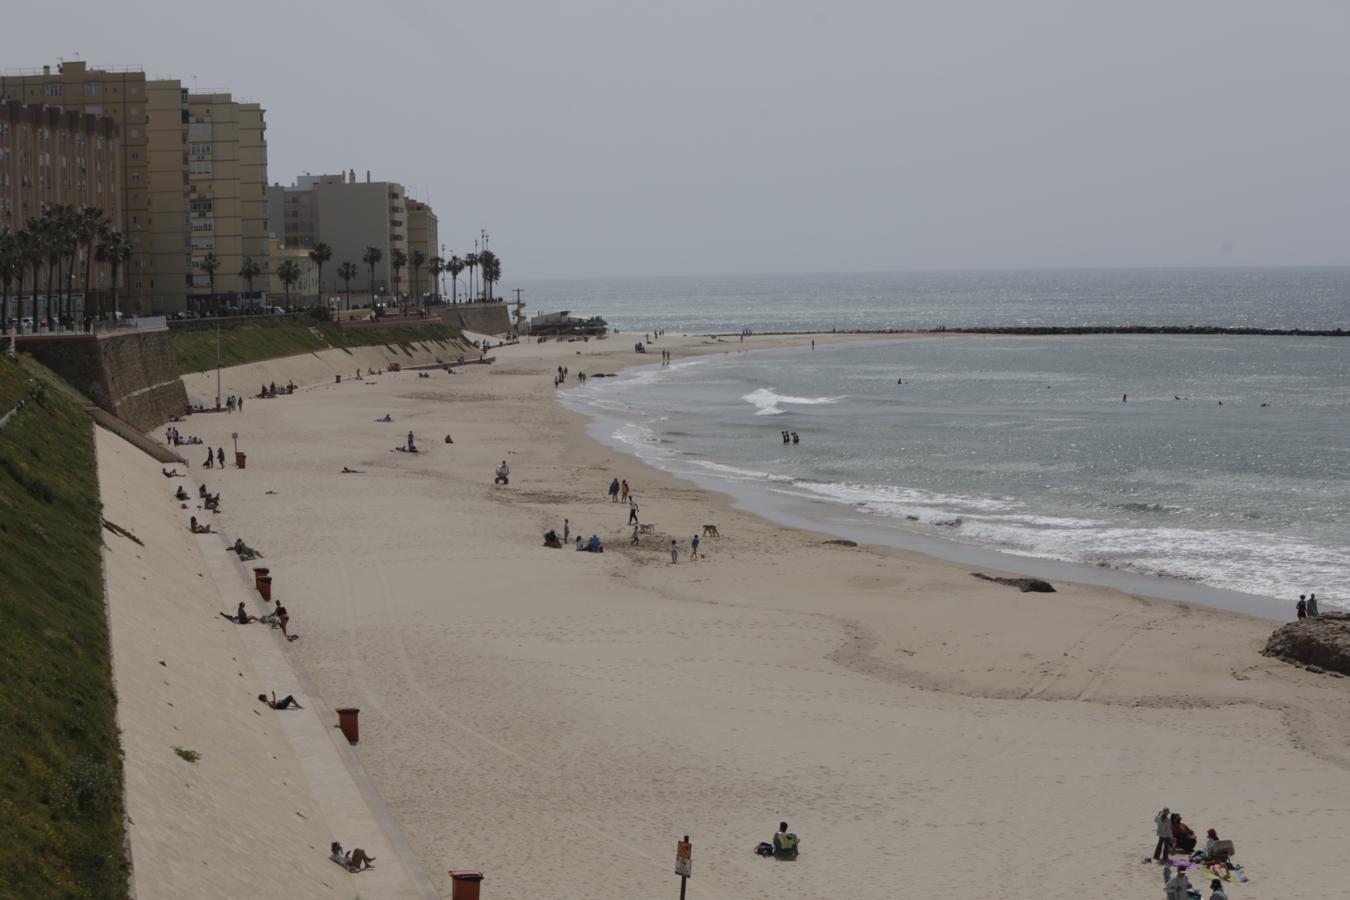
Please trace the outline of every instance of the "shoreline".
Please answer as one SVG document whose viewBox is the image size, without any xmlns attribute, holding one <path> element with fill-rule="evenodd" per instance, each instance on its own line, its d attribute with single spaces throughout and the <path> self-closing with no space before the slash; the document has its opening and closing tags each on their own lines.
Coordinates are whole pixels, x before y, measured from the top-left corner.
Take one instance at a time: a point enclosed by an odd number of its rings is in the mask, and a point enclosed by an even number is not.
<svg viewBox="0 0 1350 900">
<path fill-rule="evenodd" d="M 731 480 L 690 471 L 677 471 L 645 457 L 634 446 L 614 437 L 614 427 L 627 423 L 598 409 L 587 408 L 585 399 L 569 399 L 564 392 L 558 399 L 563 408 L 584 418 L 586 432 L 592 439 L 639 462 L 729 498 L 737 508 L 778 526 L 837 539 L 853 540 L 861 545 L 912 552 L 952 565 L 996 568 L 1006 573 L 1093 586 L 1283 623 L 1289 616 L 1278 598 L 1216 586 L 1178 576 L 1146 573 L 1113 566 L 1016 553 L 980 544 L 964 542 L 938 534 L 925 534 L 875 516 L 855 513 L 850 507 L 820 499 L 779 496 Z M 992 332 L 849 332 L 849 336 L 866 338 L 853 346 L 884 342 L 888 335 L 898 339 L 951 337 Z M 626 366 L 609 377 L 660 368 L 659 364 L 643 362 Z M 777 350 L 789 345 L 776 345 L 724 352 L 760 353 Z M 808 510 L 833 511 L 835 521 L 808 515 Z M 803 337 L 828 340 L 832 333 L 804 333 Z"/>
<path fill-rule="evenodd" d="M 1149 817 L 1165 802 L 1184 810 L 1195 828 L 1215 823 L 1238 840 L 1249 872 L 1303 894 L 1340 884 L 1324 862 L 1329 844 L 1350 822 L 1349 702 L 1342 684 L 1258 655 L 1270 625 L 1246 616 L 1065 582 L 1056 594 L 1029 594 L 971 579 L 967 569 L 908 550 L 824 545 L 817 532 L 787 528 L 737 507 L 735 500 L 596 441 L 589 417 L 561 404 L 548 378 L 555 366 L 616 371 L 631 364 L 631 348 L 616 340 L 504 347 L 495 364 L 455 374 L 406 372 L 335 385 L 310 358 L 268 363 L 278 379 L 307 373 L 298 395 L 179 426 L 215 445 L 239 430 L 249 469 L 193 473 L 224 494 L 216 529 L 264 551 L 301 640 L 289 647 L 313 678 L 321 706 L 360 705 L 363 738 L 355 753 L 428 872 L 472 866 L 486 872 L 494 898 L 540 897 L 566 883 L 589 883 L 596 898 L 652 897 L 670 888 L 669 840 L 692 834 L 702 875 L 689 884 L 696 897 L 893 896 L 897 882 L 918 894 L 987 890 L 987 872 L 929 863 L 956 843 L 989 847 L 998 856 L 1003 896 L 1070 900 L 1106 876 L 1133 893 L 1156 884 L 1157 869 L 1138 865 L 1152 845 Z M 1046 874 L 1032 820 L 1095 834 L 1104 851 L 1094 872 Z M 758 861 L 749 851 L 783 817 L 803 833 L 807 853 L 792 867 Z M 614 475 L 629 479 L 656 534 L 630 547 L 624 511 L 603 493 Z M 540 535 L 569 517 L 573 534 L 599 533 L 609 546 L 602 556 L 541 548 Z M 666 338 L 653 347 L 686 356 L 783 343 Z M 722 528 L 692 563 L 688 536 L 710 521 Z M 888 834 L 908 849 L 902 856 L 876 854 L 875 835 Z M 406 430 L 417 431 L 420 455 L 391 452 Z M 492 486 L 492 469 L 504 455 L 511 465 L 510 486 Z M 247 387 L 260 379 L 246 367 L 225 376 Z M 1170 760 L 1170 785 L 1157 786 L 1157 760 Z M 681 542 L 678 565 L 665 552 L 672 537 Z M 541 832 L 567 836 L 562 842 L 529 842 Z"/>
</svg>

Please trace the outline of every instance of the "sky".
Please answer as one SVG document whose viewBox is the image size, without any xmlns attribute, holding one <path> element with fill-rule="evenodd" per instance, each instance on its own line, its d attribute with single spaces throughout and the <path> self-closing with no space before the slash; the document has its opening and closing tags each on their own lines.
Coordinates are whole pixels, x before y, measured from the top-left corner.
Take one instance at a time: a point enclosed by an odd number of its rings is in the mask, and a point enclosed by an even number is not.
<svg viewBox="0 0 1350 900">
<path fill-rule="evenodd" d="M 437 0 L 230 2 L 13 0 L 0 18 L 0 68 L 31 67 L 79 58 L 93 65 L 141 65 L 147 73 L 261 102 L 267 109 L 270 181 L 288 183 L 298 174 L 352 170 L 405 184 L 436 209 L 446 250 L 463 254 L 484 227 L 510 281 L 516 278 L 1071 267 L 1345 264 L 1350 253 L 1350 124 L 1344 92 L 1350 81 L 1350 3 L 1309 0 L 1006 0 L 921 2 L 845 0 L 497 0 L 470 4 Z"/>
</svg>

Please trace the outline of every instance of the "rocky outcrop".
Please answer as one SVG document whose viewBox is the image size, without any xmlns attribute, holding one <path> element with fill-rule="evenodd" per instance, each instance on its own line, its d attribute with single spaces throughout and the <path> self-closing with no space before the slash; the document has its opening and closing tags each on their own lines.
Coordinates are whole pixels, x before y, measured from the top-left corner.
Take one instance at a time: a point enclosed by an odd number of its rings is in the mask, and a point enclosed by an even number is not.
<svg viewBox="0 0 1350 900">
<path fill-rule="evenodd" d="M 1329 672 L 1341 675 L 1350 675 L 1350 615 L 1338 613 L 1324 613 L 1317 618 L 1300 620 L 1283 625 L 1274 632 L 1263 650 L 1263 655 L 1277 658 L 1317 673 Z"/>
<path fill-rule="evenodd" d="M 989 576 L 979 572 L 971 574 L 976 578 L 1000 584 L 1016 587 L 1023 592 L 1040 592 L 1051 593 L 1056 592 L 1054 587 L 1050 583 L 1040 579 L 1032 578 L 1010 578 Z"/>
</svg>

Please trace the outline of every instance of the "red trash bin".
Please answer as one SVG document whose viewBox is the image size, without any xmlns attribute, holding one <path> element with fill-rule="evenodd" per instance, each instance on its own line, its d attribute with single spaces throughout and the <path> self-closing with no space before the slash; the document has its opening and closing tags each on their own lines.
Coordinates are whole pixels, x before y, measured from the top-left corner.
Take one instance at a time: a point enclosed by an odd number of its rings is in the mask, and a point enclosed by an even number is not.
<svg viewBox="0 0 1350 900">
<path fill-rule="evenodd" d="M 358 718 L 359 708 L 337 708 L 336 711 L 339 717 L 339 726 L 347 740 L 353 745 L 359 742 L 359 725 Z"/>
<path fill-rule="evenodd" d="M 255 588 L 260 590 L 259 586 L 261 582 L 262 577 L 270 575 L 270 569 L 266 567 L 254 567 L 253 571 L 255 572 Z"/>
<path fill-rule="evenodd" d="M 246 469 L 246 453 L 239 451 L 235 451 L 235 460 L 237 468 L 242 469 Z"/>
<path fill-rule="evenodd" d="M 481 883 L 484 879 L 483 873 L 472 870 L 450 870 L 449 873 L 452 879 L 452 900 L 479 900 Z"/>
<path fill-rule="evenodd" d="M 256 582 L 257 589 L 263 600 L 271 602 L 271 590 L 272 580 L 271 576 L 257 576 Z"/>
</svg>

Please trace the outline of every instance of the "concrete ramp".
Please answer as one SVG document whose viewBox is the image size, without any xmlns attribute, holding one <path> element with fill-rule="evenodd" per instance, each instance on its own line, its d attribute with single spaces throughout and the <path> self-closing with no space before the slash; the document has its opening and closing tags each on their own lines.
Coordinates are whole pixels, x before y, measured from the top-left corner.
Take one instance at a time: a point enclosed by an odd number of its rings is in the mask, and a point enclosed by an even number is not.
<svg viewBox="0 0 1350 900">
<path fill-rule="evenodd" d="M 157 461 L 166 464 L 173 463 L 186 465 L 186 460 L 166 447 L 161 445 L 115 416 L 99 407 L 85 407 L 97 424 L 116 435 Z"/>
</svg>

